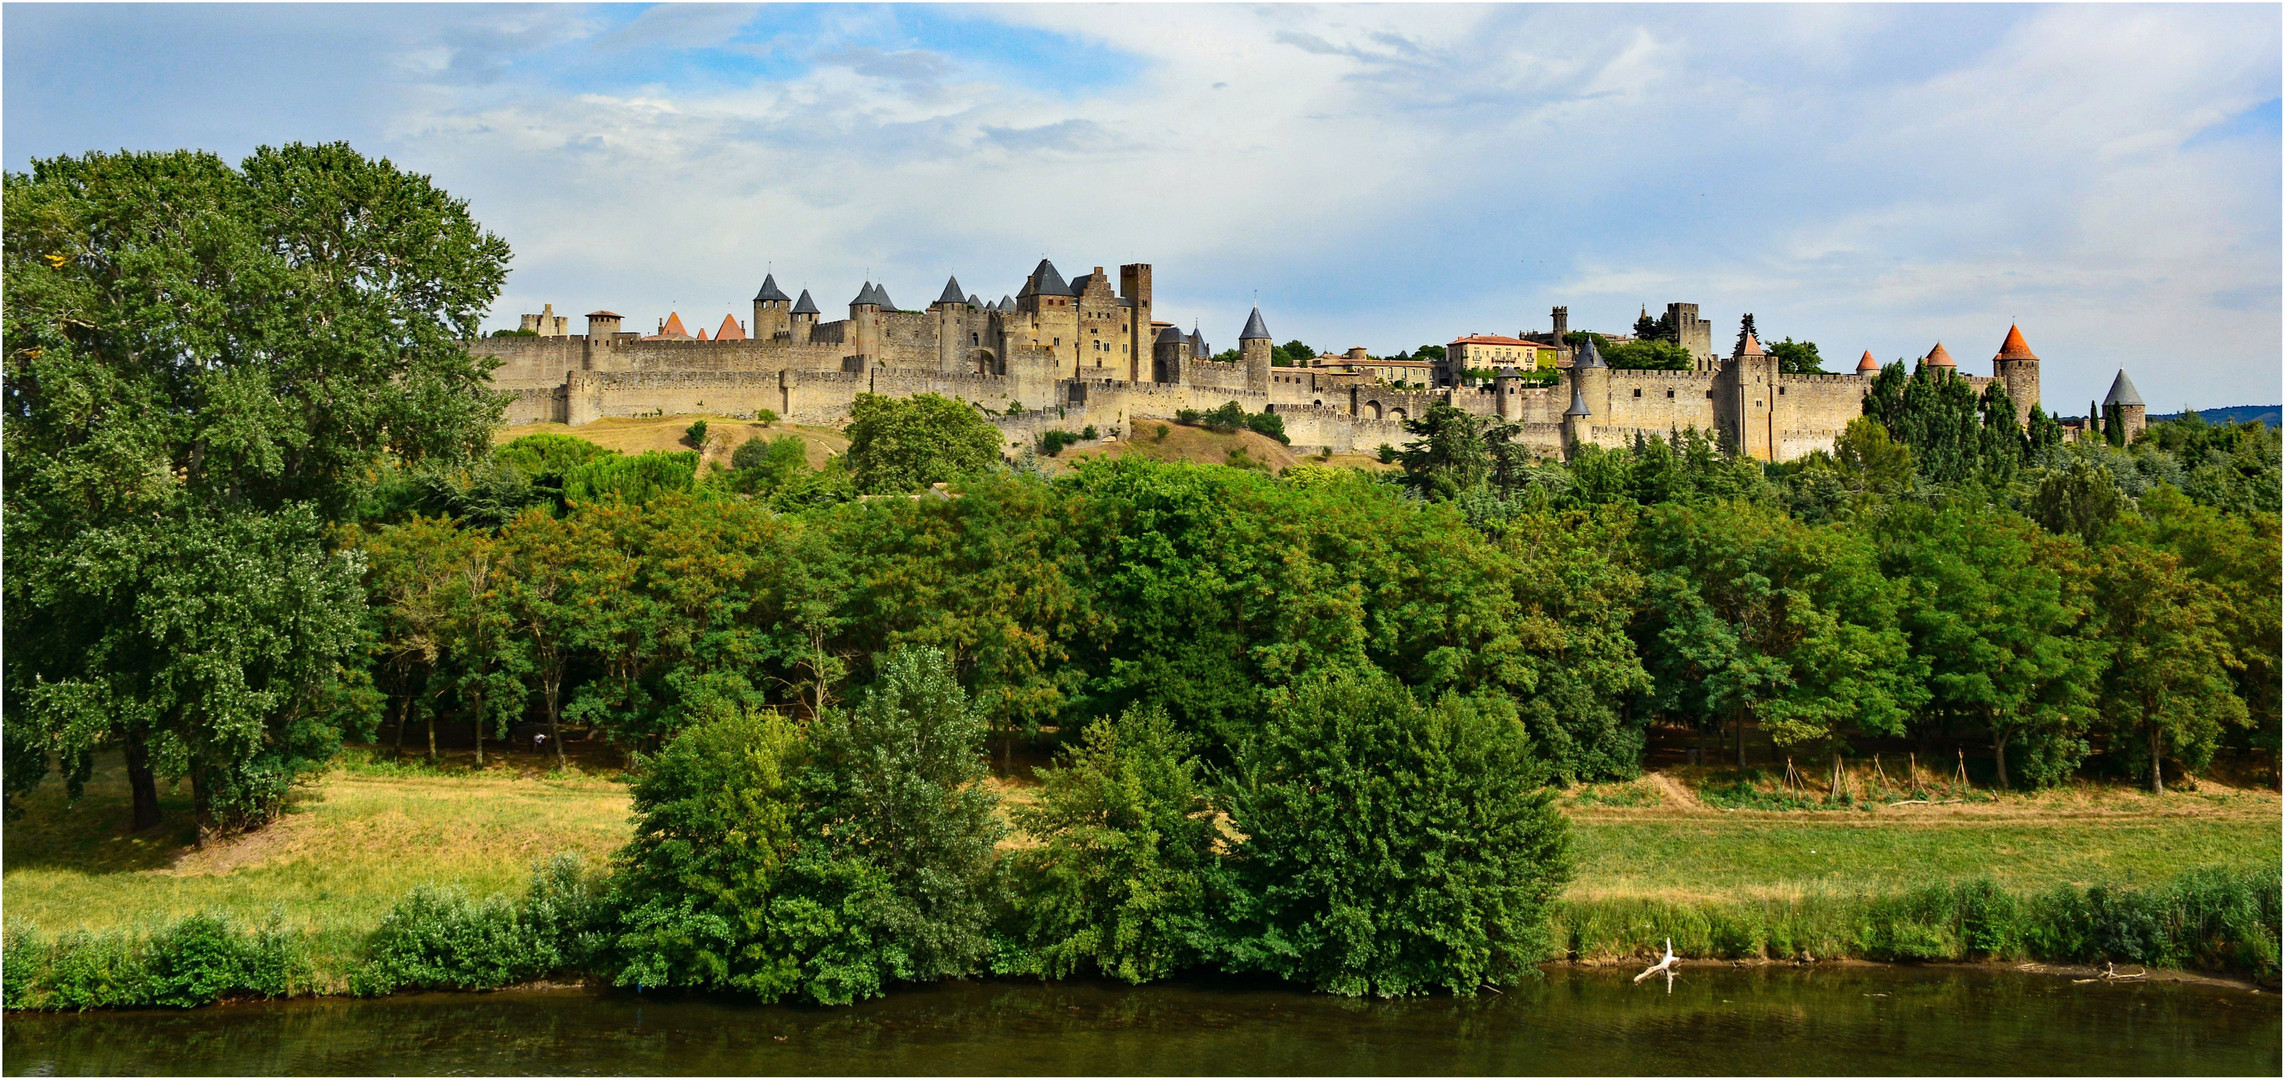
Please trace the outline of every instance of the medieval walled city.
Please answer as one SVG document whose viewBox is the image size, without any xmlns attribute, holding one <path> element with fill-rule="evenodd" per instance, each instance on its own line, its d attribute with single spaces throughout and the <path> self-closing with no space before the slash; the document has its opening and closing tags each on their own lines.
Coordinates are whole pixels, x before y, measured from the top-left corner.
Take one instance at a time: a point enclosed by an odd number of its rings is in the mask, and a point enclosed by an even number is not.
<svg viewBox="0 0 2285 1080">
<path fill-rule="evenodd" d="M 1257 306 L 1239 333 L 1234 359 L 1218 359 L 1200 332 L 1154 318 L 1150 264 L 1123 264 L 1115 287 L 1102 266 L 1068 281 L 1044 258 L 1012 294 L 986 302 L 951 279 L 925 310 L 900 309 L 881 284 L 866 282 L 848 303 L 846 318 L 828 322 L 808 290 L 789 297 L 769 274 L 754 297 L 749 322 L 727 314 L 713 333 L 688 331 L 678 313 L 658 321 L 654 333 L 622 329 L 626 317 L 607 310 L 589 312 L 584 335 L 551 308 L 523 316 L 520 332 L 471 341 L 471 351 L 496 358 L 495 385 L 511 395 L 508 422 L 585 424 L 601 418 L 700 413 L 751 415 L 766 410 L 800 425 L 841 426 L 859 395 L 939 394 L 976 404 L 1003 432 L 1012 455 L 1050 428 L 1089 425 L 1122 437 L 1134 420 L 1237 402 L 1247 411 L 1277 413 L 1292 444 L 1346 454 L 1409 441 L 1403 423 L 1437 404 L 1518 425 L 1517 441 L 1538 453 L 1561 457 L 1578 445 L 1622 446 L 1696 429 L 1757 460 L 1784 461 L 1826 448 L 1856 415 L 1880 365 L 1867 350 L 1852 373 L 1785 374 L 1745 320 L 1728 355 L 1718 354 L 1696 304 L 1670 303 L 1660 324 L 1693 360 L 1689 370 L 1614 369 L 1589 335 L 1571 332 L 1566 307 L 1553 307 L 1547 331 L 1458 337 L 1436 361 L 1375 359 L 1360 347 L 1292 366 L 1277 365 L 1271 333 Z M 2040 400 L 2039 359 L 2012 325 L 1991 360 L 1991 375 L 1965 375 L 1976 392 L 2001 382 L 2023 423 Z M 2144 424 L 2145 405 L 2122 370 L 2100 410 L 2118 413 L 2130 436 Z M 1939 342 L 1917 364 L 1958 372 L 1949 351 Z M 2066 421 L 2066 437 L 2077 437 L 2091 421 Z"/>
</svg>

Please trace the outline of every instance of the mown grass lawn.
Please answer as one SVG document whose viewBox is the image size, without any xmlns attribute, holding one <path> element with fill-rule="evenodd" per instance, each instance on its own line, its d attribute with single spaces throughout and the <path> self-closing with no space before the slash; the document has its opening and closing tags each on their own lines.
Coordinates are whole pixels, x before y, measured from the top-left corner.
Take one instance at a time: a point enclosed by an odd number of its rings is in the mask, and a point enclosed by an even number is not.
<svg viewBox="0 0 2285 1080">
<path fill-rule="evenodd" d="M 463 754 L 449 771 L 366 766 L 340 767 L 296 794 L 285 817 L 267 830 L 201 850 L 191 847 L 187 787 L 165 792 L 166 824 L 140 837 L 123 832 L 128 811 L 123 776 L 116 760 L 101 769 L 76 807 L 67 803 L 60 785 L 44 786 L 27 799 L 25 817 L 6 825 L 0 871 L 8 918 L 51 932 L 140 924 L 201 911 L 225 913 L 245 924 L 277 915 L 319 935 L 321 952 L 346 955 L 404 893 L 421 882 L 456 884 L 476 895 L 522 887 L 533 861 L 570 850 L 600 863 L 628 837 L 627 786 L 601 761 L 594 772 L 552 777 L 540 771 L 551 762 L 525 754 L 474 772 Z M 2280 805 L 2275 793 L 2213 786 L 2156 799 L 2123 788 L 2095 787 L 1967 805 L 1835 811 L 1721 811 L 1691 801 L 1688 787 L 1661 773 L 1632 785 L 1567 795 L 1578 865 L 1570 899 L 1750 900 L 1882 892 L 1988 875 L 2010 889 L 2033 890 L 2059 883 L 2156 884 L 2198 867 L 2274 870 L 2279 865 Z"/>
</svg>

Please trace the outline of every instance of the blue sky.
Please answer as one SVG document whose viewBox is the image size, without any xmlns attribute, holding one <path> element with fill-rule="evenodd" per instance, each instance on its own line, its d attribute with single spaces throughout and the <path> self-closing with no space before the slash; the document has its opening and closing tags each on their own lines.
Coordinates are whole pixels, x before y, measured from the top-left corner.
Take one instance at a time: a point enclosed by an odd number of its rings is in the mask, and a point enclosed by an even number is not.
<svg viewBox="0 0 2285 1080">
<path fill-rule="evenodd" d="M 2247 6 L 677 6 L 17 5 L 0 6 L 0 156 L 7 168 L 86 149 L 205 147 L 234 159 L 263 143 L 341 139 L 437 178 L 517 251 L 492 327 L 548 302 L 569 313 L 609 306 L 641 326 L 678 309 L 692 326 L 743 313 L 766 268 L 833 311 L 870 275 L 907 307 L 926 303 L 954 270 L 969 290 L 998 297 L 1044 254 L 1069 274 L 1135 260 L 1155 263 L 1158 312 L 1228 344 L 1256 299 L 1278 338 L 1389 351 L 1469 333 L 1545 328 L 1550 305 L 1568 304 L 1575 326 L 1624 330 L 1642 305 L 1695 301 L 1726 343 L 1743 310 L 1769 335 L 1818 341 L 1832 369 L 1923 354 L 1938 339 L 1977 374 L 2014 319 L 2043 358 L 2046 402 L 2076 414 L 2125 366 L 2155 409 L 2280 401 L 2280 8 Z"/>
</svg>

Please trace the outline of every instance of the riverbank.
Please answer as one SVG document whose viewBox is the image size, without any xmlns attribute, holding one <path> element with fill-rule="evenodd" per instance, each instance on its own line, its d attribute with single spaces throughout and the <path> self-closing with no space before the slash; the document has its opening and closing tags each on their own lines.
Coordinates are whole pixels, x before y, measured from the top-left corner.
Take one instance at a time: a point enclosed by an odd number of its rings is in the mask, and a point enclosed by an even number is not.
<svg viewBox="0 0 2285 1080">
<path fill-rule="evenodd" d="M 166 1071 L 185 1074 L 534 1074 L 1373 1075 L 1808 1075 L 2159 1074 L 2276 1075 L 2280 1016 L 2272 996 L 2194 982 L 2075 984 L 2067 977 L 1997 968 L 1820 964 L 1692 967 L 1673 983 L 1633 983 L 1628 970 L 1559 966 L 1498 994 L 1363 1002 L 1255 984 L 1172 982 L 1136 988 L 1100 981 L 945 981 L 836 1010 L 757 1005 L 719 997 L 562 989 L 249 1003 L 202 1010 L 9 1016 L 4 1059 L 9 1075 L 94 1075 Z"/>
<path fill-rule="evenodd" d="M 2064 887 L 2144 894 L 2198 871 L 2276 877 L 2281 833 L 2277 795 L 2213 782 L 2160 797 L 2094 784 L 1991 801 L 1828 811 L 1724 810 L 1696 797 L 1707 777 L 1673 769 L 1627 784 L 1574 789 L 1562 798 L 1576 853 L 1577 875 L 1554 914 L 1556 948 L 1581 963 L 1622 962 L 1655 950 L 1670 936 L 1682 955 L 1726 960 L 1866 957 L 1939 961 L 1984 955 L 2062 957 L 2050 943 L 1982 942 L 1994 917 L 1982 888 L 2006 896 L 2019 916 L 2035 898 Z M 307 968 L 297 986 L 328 993 L 346 989 L 366 939 L 391 907 L 417 884 L 455 885 L 469 895 L 520 894 L 536 861 L 568 851 L 599 867 L 628 836 L 628 795 L 614 756 L 579 746 L 570 769 L 559 769 L 552 755 L 495 752 L 481 771 L 465 751 L 447 757 L 445 768 L 374 763 L 359 753 L 296 793 L 280 821 L 260 833 L 199 849 L 191 847 L 186 789 L 163 792 L 164 824 L 147 834 L 127 834 L 123 768 L 105 760 L 76 806 L 54 784 L 37 791 L 5 833 L 4 876 L 8 924 L 50 938 L 75 932 L 144 937 L 195 913 L 215 914 L 243 931 L 266 925 L 301 939 Z M 994 781 L 1012 799 L 1029 795 L 1021 781 Z"/>
</svg>

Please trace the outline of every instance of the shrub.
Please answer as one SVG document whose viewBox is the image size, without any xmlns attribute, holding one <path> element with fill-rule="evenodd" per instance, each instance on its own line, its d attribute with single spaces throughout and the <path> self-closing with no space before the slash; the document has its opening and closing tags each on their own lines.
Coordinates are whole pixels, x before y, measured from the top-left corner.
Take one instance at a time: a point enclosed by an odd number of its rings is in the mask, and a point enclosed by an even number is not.
<svg viewBox="0 0 2285 1080">
<path fill-rule="evenodd" d="M 160 926 L 144 936 L 125 928 L 94 933 L 77 930 L 50 941 L 28 926 L 10 926 L 2 949 L 6 1009 L 57 1010 L 143 1006 L 196 1007 L 230 997 L 281 997 L 307 986 L 310 974 L 304 939 L 274 921 L 250 934 L 237 932 L 224 917 L 200 913 Z"/>
<path fill-rule="evenodd" d="M 732 456 L 733 476 L 729 479 L 733 488 L 749 494 L 774 492 L 791 484 L 808 472 L 807 443 L 798 436 L 789 435 L 771 439 L 758 436 L 750 438 L 734 451 Z"/>
<path fill-rule="evenodd" d="M 1087 425 L 1079 434 L 1079 439 L 1091 441 L 1099 438 L 1098 429 L 1093 425 Z"/>
<path fill-rule="evenodd" d="M 476 901 L 454 886 L 418 885 L 392 908 L 367 941 L 365 963 L 350 976 L 351 991 L 365 996 L 403 989 L 494 989 L 585 966 L 593 955 L 601 909 L 594 884 L 577 855 L 562 855 L 546 864 L 534 864 L 532 879 L 521 902 L 497 893 Z"/>
<path fill-rule="evenodd" d="M 1163 443 L 1170 433 L 1171 427 L 1165 423 L 1155 424 L 1155 429 L 1153 437 L 1153 441 L 1159 443 Z"/>
<path fill-rule="evenodd" d="M 1405 996 L 1440 986 L 1458 995 L 1527 977 L 1549 948 L 1547 910 L 1569 877 L 1567 832 L 1519 725 L 1450 694 L 1426 708 L 1386 673 L 1368 669 L 1313 676 L 1299 683 L 1235 755 L 1228 795 L 1232 826 L 1248 839 L 1236 851 L 1230 967 L 1266 972 L 1342 995 Z"/>
<path fill-rule="evenodd" d="M 1395 464 L 1399 459 L 1400 453 L 1392 444 L 1384 443 L 1379 445 L 1376 451 L 1376 459 L 1382 464 Z"/>
<path fill-rule="evenodd" d="M 1157 709 L 1131 709 L 1115 721 L 1101 718 L 1087 727 L 1080 745 L 1064 750 L 1061 767 L 1040 770 L 1039 801 L 1013 810 L 1016 825 L 1043 845 L 1020 851 L 1015 859 L 1014 954 L 997 966 L 1004 973 L 1061 978 L 1087 970 L 1133 983 L 1148 982 L 1199 964 L 1213 937 L 1206 902 L 1215 874 L 1215 831 L 1189 740 Z"/>
<path fill-rule="evenodd" d="M 564 479 L 564 497 L 571 501 L 601 501 L 614 497 L 631 504 L 641 504 L 661 495 L 692 490 L 700 455 L 693 451 L 664 452 L 651 451 L 631 456 L 612 455 L 597 458 L 569 470 Z"/>
<path fill-rule="evenodd" d="M 778 421 L 779 417 L 774 411 L 766 408 L 755 412 L 754 417 L 755 421 L 766 427 Z"/>
<path fill-rule="evenodd" d="M 1256 432 L 1284 444 L 1290 444 L 1290 440 L 1286 434 L 1282 417 L 1272 411 L 1248 415 L 1245 421 L 1247 427 Z"/>
<path fill-rule="evenodd" d="M 686 428 L 684 442 L 695 449 L 703 450 L 705 446 L 708 428 L 707 420 L 700 419 L 695 421 Z"/>
<path fill-rule="evenodd" d="M 1081 436 L 1064 429 L 1052 429 L 1041 434 L 1039 441 L 1040 451 L 1044 456 L 1055 456 L 1063 449 L 1079 441 Z"/>
</svg>

